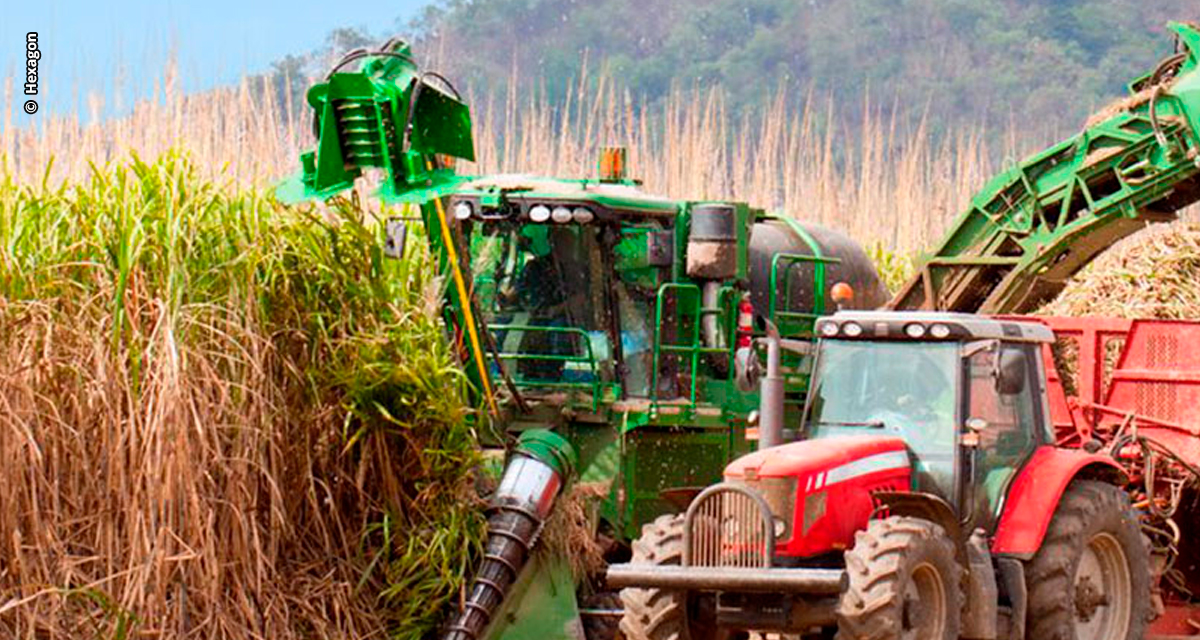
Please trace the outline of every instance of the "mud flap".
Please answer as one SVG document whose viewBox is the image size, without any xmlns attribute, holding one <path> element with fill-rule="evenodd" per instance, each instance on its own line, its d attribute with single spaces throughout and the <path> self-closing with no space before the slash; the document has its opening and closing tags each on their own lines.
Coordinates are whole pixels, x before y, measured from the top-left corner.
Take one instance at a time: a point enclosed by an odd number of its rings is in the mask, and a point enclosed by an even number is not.
<svg viewBox="0 0 1200 640">
<path fill-rule="evenodd" d="M 1016 558 L 1000 557 L 995 560 L 1011 604 L 1010 623 L 1008 638 L 1012 640 L 1022 640 L 1025 636 L 1025 626 L 1027 611 L 1027 593 L 1024 568 L 1024 564 Z"/>
</svg>

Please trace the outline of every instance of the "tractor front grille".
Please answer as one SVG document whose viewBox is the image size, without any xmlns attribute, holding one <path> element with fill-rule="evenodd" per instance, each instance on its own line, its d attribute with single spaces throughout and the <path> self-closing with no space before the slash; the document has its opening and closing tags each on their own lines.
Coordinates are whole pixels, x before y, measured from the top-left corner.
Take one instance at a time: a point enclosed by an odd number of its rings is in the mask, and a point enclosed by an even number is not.
<svg viewBox="0 0 1200 640">
<path fill-rule="evenodd" d="M 765 500 L 752 489 L 738 484 L 722 483 L 706 489 L 692 502 L 685 516 L 685 551 L 683 561 L 684 566 L 751 568 L 765 568 L 770 566 L 774 550 L 774 532 L 773 517 Z"/>
</svg>

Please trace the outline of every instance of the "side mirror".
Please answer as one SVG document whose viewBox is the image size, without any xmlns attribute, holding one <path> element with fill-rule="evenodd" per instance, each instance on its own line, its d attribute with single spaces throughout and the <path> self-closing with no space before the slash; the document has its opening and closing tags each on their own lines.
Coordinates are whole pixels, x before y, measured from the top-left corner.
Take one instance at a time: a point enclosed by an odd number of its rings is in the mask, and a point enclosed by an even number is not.
<svg viewBox="0 0 1200 640">
<path fill-rule="evenodd" d="M 1002 395 L 1014 395 L 1022 393 L 1025 388 L 1027 377 L 1027 364 L 1024 352 L 1016 350 L 1006 349 L 1001 351 L 999 359 L 996 383 L 998 392 Z"/>
<path fill-rule="evenodd" d="M 743 393 L 749 393 L 757 390 L 762 373 L 760 363 L 757 355 L 752 347 L 744 347 L 736 350 L 734 359 L 735 371 L 735 382 L 738 389 Z"/>
</svg>

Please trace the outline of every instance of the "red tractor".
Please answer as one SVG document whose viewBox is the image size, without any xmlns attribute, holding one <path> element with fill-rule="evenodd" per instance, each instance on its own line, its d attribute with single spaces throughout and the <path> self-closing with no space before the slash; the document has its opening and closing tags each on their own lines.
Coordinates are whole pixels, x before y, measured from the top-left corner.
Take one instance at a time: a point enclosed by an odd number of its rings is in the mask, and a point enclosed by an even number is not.
<svg viewBox="0 0 1200 640">
<path fill-rule="evenodd" d="M 759 421 L 762 448 L 729 464 L 722 483 L 699 492 L 683 514 L 664 516 L 646 526 L 629 563 L 609 567 L 608 585 L 624 589 L 621 628 L 629 640 L 695 640 L 734 637 L 753 631 L 850 640 L 951 639 L 1140 640 L 1156 611 L 1149 544 L 1127 490 L 1130 473 L 1089 436 L 1086 447 L 1060 447 L 1053 407 L 1062 406 L 1062 385 L 1047 360 L 1056 336 L 1045 322 L 948 313 L 842 312 L 817 322 L 817 347 L 770 338 Z M 805 352 L 815 363 L 801 433 L 787 433 L 780 417 L 785 396 L 770 391 L 787 375 L 779 366 L 779 348 Z"/>
</svg>

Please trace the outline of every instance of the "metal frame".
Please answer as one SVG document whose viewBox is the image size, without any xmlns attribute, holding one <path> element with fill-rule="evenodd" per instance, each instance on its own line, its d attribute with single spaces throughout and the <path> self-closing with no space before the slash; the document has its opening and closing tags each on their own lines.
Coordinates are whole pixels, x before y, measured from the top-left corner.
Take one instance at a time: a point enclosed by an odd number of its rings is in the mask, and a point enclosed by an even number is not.
<svg viewBox="0 0 1200 640">
<path fill-rule="evenodd" d="M 690 405 L 694 406 L 696 399 L 697 374 L 700 350 L 699 340 L 701 324 L 699 320 L 702 301 L 701 289 L 695 284 L 670 282 L 661 284 L 656 294 L 655 323 L 653 342 L 653 364 L 650 393 L 653 404 L 656 408 L 659 398 L 658 385 L 662 352 L 690 355 L 690 391 L 688 396 Z M 695 307 L 693 314 L 694 319 L 690 341 L 686 344 L 662 344 L 662 336 L 664 304 L 669 292 L 676 290 L 690 294 L 691 306 Z M 682 304 L 683 295 L 676 295 L 677 304 Z M 676 309 L 676 316 L 684 315 Z"/>
<path fill-rule="evenodd" d="M 659 372 L 663 354 L 689 357 L 689 373 L 690 387 L 688 395 L 688 409 L 695 408 L 697 397 L 699 359 L 702 354 L 727 354 L 731 365 L 733 357 L 733 330 L 727 332 L 727 346 L 719 348 L 707 347 L 702 344 L 700 333 L 703 316 L 718 314 L 718 324 L 730 316 L 731 303 L 735 298 L 732 287 L 723 286 L 718 294 L 718 307 L 703 307 L 703 297 L 699 286 L 691 283 L 669 282 L 660 285 L 656 294 L 653 340 L 652 345 L 653 355 L 650 394 L 653 409 L 657 409 L 660 401 L 658 389 Z M 693 321 L 688 342 L 664 344 L 662 338 L 662 330 L 667 319 L 664 315 L 665 304 L 671 292 L 676 292 L 675 299 L 680 306 L 687 304 L 687 309 L 676 309 L 676 317 L 691 317 Z"/>
<path fill-rule="evenodd" d="M 747 498 L 757 506 L 762 528 L 761 535 L 764 541 L 762 563 L 761 568 L 767 568 L 772 565 L 775 548 L 775 539 L 772 513 L 768 504 L 758 493 L 747 487 L 731 483 L 720 483 L 704 489 L 690 504 L 686 512 L 684 522 L 684 544 L 682 566 L 687 567 L 693 566 L 693 536 L 695 520 L 705 507 L 707 501 L 714 498 L 719 499 L 725 494 L 738 494 Z M 724 525 L 722 512 L 722 520 L 717 523 L 719 528 Z M 750 518 L 753 514 L 741 514 Z"/>
<path fill-rule="evenodd" d="M 807 322 L 811 325 L 818 317 L 825 315 L 825 286 L 826 282 L 825 265 L 841 263 L 840 259 L 823 257 L 818 255 L 810 255 L 790 253 L 780 253 L 772 255 L 768 301 L 768 318 L 780 328 L 783 335 L 790 336 L 806 334 L 803 330 L 796 333 L 789 331 L 792 322 Z M 812 263 L 814 267 L 813 273 L 814 289 L 813 308 L 812 312 L 784 311 L 778 310 L 778 284 L 779 268 L 781 264 L 787 264 L 783 283 L 786 293 L 784 301 L 784 309 L 791 309 L 791 279 L 794 273 L 790 267 L 798 263 Z M 810 325 L 806 335 L 811 335 L 812 329 Z"/>
<path fill-rule="evenodd" d="M 592 378 L 592 382 L 567 382 L 525 381 L 514 375 L 514 384 L 520 387 L 569 388 L 590 388 L 592 395 L 592 403 L 593 411 L 597 410 L 601 399 L 604 387 L 610 384 L 601 380 L 599 367 L 592 348 L 591 337 L 588 332 L 577 327 L 563 327 L 508 324 L 493 324 L 488 327 L 493 333 L 500 331 L 515 331 L 570 334 L 579 336 L 586 349 L 586 356 L 499 352 L 496 357 L 502 361 L 538 361 L 588 364 Z"/>
</svg>

